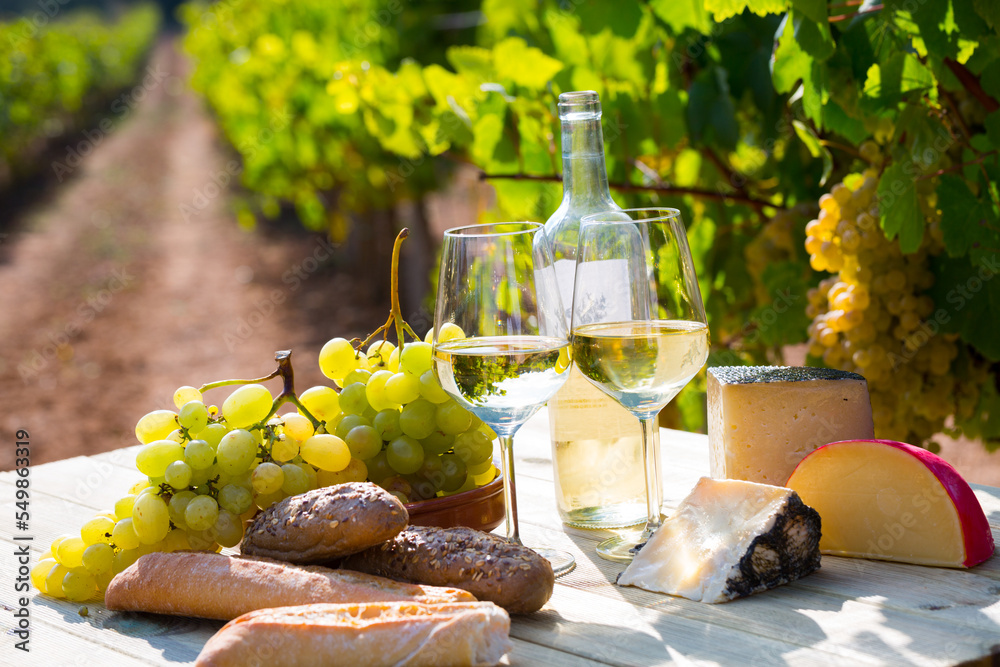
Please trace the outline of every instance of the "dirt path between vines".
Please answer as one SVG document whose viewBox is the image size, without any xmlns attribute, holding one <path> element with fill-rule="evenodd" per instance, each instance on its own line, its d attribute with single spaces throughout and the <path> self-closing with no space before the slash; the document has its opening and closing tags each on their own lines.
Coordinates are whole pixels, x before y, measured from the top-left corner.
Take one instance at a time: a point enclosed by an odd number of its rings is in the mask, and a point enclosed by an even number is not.
<svg viewBox="0 0 1000 667">
<path fill-rule="evenodd" d="M 33 207 L 0 246 L 0 426 L 10 441 L 18 429 L 29 431 L 33 464 L 135 444 L 134 423 L 146 411 L 171 406 L 175 387 L 234 377 L 258 377 L 272 371 L 274 350 L 293 347 L 299 389 L 322 382 L 315 359 L 322 342 L 335 335 L 361 335 L 383 320 L 388 307 L 369 307 L 352 279 L 335 269 L 334 250 L 325 239 L 297 230 L 244 232 L 235 222 L 224 180 L 228 161 L 212 119 L 185 85 L 185 62 L 169 40 L 162 41 L 151 58 L 145 88 L 135 89 L 136 109 L 107 135 L 98 126 L 74 145 L 84 156 L 79 164 L 70 156 L 62 163 L 72 171 L 70 179 L 53 190 L 50 200 Z M 0 447 L 0 470 L 13 468 L 13 447 Z"/>
</svg>

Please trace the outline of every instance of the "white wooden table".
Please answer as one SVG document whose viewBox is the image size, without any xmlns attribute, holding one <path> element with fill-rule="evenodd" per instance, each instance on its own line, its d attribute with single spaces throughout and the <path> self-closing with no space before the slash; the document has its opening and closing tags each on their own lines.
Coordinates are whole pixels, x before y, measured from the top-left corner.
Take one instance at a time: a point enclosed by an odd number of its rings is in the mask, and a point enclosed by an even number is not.
<svg viewBox="0 0 1000 667">
<path fill-rule="evenodd" d="M 558 580 L 554 596 L 540 613 L 513 619 L 511 631 L 515 649 L 504 661 L 512 665 L 778 665 L 909 665 L 998 664 L 1000 660 L 1000 558 L 996 556 L 968 572 L 825 556 L 819 572 L 779 589 L 721 605 L 708 605 L 612 584 L 623 566 L 597 558 L 594 545 L 610 533 L 562 527 L 556 515 L 547 422 L 544 411 L 525 426 L 516 439 L 519 513 L 524 540 L 571 550 L 577 559 L 577 569 Z M 30 530 L 14 531 L 14 472 L 0 472 L 0 545 L 2 549 L 0 665 L 76 666 L 189 665 L 221 622 L 144 614 L 109 612 L 99 604 L 87 604 L 88 616 L 80 616 L 81 605 L 30 594 L 30 654 L 15 649 L 13 612 L 18 606 L 14 534 L 34 537 L 29 546 L 36 558 L 58 534 L 76 531 L 95 512 L 105 510 L 141 476 L 134 468 L 135 447 L 89 457 L 79 457 L 31 468 Z M 706 437 L 663 430 L 665 507 L 669 512 L 708 469 Z M 1000 489 L 976 485 L 975 490 L 1000 543 Z"/>
</svg>

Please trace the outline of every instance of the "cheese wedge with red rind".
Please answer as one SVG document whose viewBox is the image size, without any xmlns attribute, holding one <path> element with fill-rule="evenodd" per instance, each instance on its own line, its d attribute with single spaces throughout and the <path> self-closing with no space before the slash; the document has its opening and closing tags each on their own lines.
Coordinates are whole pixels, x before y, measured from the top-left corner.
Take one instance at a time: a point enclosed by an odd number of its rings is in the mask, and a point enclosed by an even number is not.
<svg viewBox="0 0 1000 667">
<path fill-rule="evenodd" d="M 987 518 L 971 487 L 949 463 L 928 451 L 908 444 L 885 440 L 855 440 L 830 443 L 813 451 L 798 464 L 785 485 L 799 494 L 803 502 L 817 511 L 822 519 L 821 552 L 825 554 L 886 560 L 944 567 L 972 567 L 990 558 L 995 550 L 994 540 Z"/>
</svg>

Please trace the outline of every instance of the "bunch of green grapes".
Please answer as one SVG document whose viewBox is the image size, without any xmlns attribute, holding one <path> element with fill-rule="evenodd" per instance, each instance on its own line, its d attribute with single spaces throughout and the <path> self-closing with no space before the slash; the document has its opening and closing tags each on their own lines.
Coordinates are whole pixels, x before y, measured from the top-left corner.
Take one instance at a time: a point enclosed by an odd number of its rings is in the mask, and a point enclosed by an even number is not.
<svg viewBox="0 0 1000 667">
<path fill-rule="evenodd" d="M 339 395 L 340 414 L 332 424 L 337 436 L 343 439 L 352 454 L 351 465 L 362 476 L 388 490 L 405 503 L 458 493 L 489 484 L 497 475 L 492 459 L 495 434 L 489 426 L 446 394 L 432 371 L 431 346 L 427 341 L 406 342 L 401 349 L 386 341 L 373 343 L 362 353 L 344 338 L 334 338 L 323 347 L 319 359 L 321 371 L 341 388 Z M 447 323 L 440 333 L 440 340 L 464 338 L 462 329 Z"/>
<path fill-rule="evenodd" d="M 880 228 L 876 191 L 879 171 L 875 165 L 860 173 L 851 174 L 820 198 L 820 216 L 807 224 L 805 246 L 813 269 L 833 273 L 810 292 L 807 314 L 813 320 L 809 328 L 809 355 L 829 367 L 861 373 L 868 381 L 877 436 L 923 444 L 942 429 L 948 416 L 962 416 L 974 409 L 986 371 L 973 363 L 972 381 L 957 386 L 952 367 L 961 351 L 956 335 L 942 334 L 930 319 L 937 307 L 926 291 L 935 283 L 928 260 L 944 251 L 931 180 L 918 182 L 917 188 L 928 230 L 917 253 L 903 254 L 897 240 L 889 241 Z M 872 141 L 861 145 L 862 155 L 877 164 L 879 149 Z"/>
<path fill-rule="evenodd" d="M 175 410 L 157 410 L 142 417 L 135 428 L 136 436 L 143 445 L 136 457 L 136 468 L 148 478 L 132 486 L 110 511 L 98 514 L 82 526 L 79 535 L 58 536 L 30 574 L 37 590 L 55 597 L 81 602 L 102 594 L 113 576 L 148 552 L 188 549 L 215 551 L 240 544 L 246 522 L 259 511 L 284 498 L 327 484 L 364 479 L 365 475 L 354 468 L 350 450 L 342 439 L 323 430 L 339 417 L 337 392 L 322 385 L 303 392 L 298 401 L 321 426 L 316 430 L 313 420 L 297 412 L 270 417 L 275 400 L 263 384 L 247 384 L 233 391 L 220 408 L 206 405 L 199 390 L 182 386 L 174 395 Z"/>
</svg>

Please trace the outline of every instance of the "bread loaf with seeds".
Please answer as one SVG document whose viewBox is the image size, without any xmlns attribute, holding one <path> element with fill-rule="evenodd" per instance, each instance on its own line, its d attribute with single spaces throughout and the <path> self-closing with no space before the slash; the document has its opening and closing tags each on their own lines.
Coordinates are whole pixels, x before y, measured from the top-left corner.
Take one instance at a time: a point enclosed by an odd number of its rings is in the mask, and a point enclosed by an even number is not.
<svg viewBox="0 0 1000 667">
<path fill-rule="evenodd" d="M 408 523 L 408 514 L 403 504 L 392 494 L 372 483 L 347 483 L 317 489 L 285 499 L 272 505 L 257 516 L 246 532 L 241 547 L 241 552 L 248 555 L 267 557 L 293 563 L 313 563 L 341 557 L 361 551 L 390 539 L 402 530 Z"/>
<path fill-rule="evenodd" d="M 514 544 L 494 535 L 464 527 L 442 528 L 410 526 L 386 543 L 373 547 L 342 560 L 340 567 L 408 582 L 465 589 L 481 601 L 491 601 L 513 614 L 525 614 L 539 610 L 553 594 L 554 574 L 548 561 L 530 549 Z"/>
</svg>

